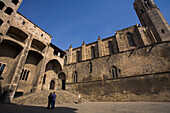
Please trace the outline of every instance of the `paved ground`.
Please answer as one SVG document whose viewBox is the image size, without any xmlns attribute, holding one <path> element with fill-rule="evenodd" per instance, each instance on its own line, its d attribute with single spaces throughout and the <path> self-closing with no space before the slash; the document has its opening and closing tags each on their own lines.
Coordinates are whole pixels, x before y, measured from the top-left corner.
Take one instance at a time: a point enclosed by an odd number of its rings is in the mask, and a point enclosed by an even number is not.
<svg viewBox="0 0 170 113">
<path fill-rule="evenodd" d="M 95 103 L 90 102 L 89 103 L 73 104 L 68 104 L 56 105 L 55 109 L 54 110 L 48 109 L 47 110 L 45 105 L 39 106 L 33 106 L 29 105 L 25 106 L 21 105 L 16 105 L 0 104 L 0 113 L 170 113 L 170 102 L 93 102 Z"/>
</svg>

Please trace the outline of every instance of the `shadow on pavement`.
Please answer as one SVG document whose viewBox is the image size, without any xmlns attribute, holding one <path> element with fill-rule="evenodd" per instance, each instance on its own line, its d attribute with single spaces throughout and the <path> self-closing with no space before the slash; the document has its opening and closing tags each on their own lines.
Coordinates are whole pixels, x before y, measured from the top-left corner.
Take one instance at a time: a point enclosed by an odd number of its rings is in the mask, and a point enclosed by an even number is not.
<svg viewBox="0 0 170 113">
<path fill-rule="evenodd" d="M 31 106 L 21 105 L 5 104 L 0 104 L 0 113 L 14 113 L 12 112 L 17 113 L 76 113 L 75 111 L 79 110 L 75 108 L 63 107 L 55 107 L 55 109 L 51 110 L 53 109 L 47 109 L 46 107 L 38 106 Z"/>
</svg>

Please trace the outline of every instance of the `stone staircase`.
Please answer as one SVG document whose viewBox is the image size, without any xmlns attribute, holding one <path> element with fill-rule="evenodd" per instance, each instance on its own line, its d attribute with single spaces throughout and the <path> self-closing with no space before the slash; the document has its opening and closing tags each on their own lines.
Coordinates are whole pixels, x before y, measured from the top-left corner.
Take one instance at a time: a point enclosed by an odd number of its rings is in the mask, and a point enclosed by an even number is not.
<svg viewBox="0 0 170 113">
<path fill-rule="evenodd" d="M 32 93 L 24 95 L 20 97 L 17 97 L 13 99 L 12 103 L 26 105 L 32 105 L 30 104 L 34 105 L 36 104 L 39 105 L 43 105 L 48 103 L 48 95 L 52 92 L 54 91 L 49 90 L 51 91 L 47 90 L 43 90 L 45 91 L 42 91 L 38 93 Z M 67 91 L 59 90 L 61 91 L 55 91 L 56 97 L 56 104 L 74 103 L 77 102 L 78 98 L 78 95 L 76 95 Z M 88 100 L 82 99 L 82 102 L 86 102 Z"/>
</svg>

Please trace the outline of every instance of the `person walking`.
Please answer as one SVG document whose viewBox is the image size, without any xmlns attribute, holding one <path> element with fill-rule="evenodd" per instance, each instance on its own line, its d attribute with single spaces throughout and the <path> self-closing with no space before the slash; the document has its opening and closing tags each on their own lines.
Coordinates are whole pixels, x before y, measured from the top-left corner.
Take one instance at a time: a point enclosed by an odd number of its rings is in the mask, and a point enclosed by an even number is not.
<svg viewBox="0 0 170 113">
<path fill-rule="evenodd" d="M 55 103 L 56 95 L 54 91 L 52 95 L 52 100 L 51 109 L 54 109 L 55 105 Z"/>
<path fill-rule="evenodd" d="M 50 93 L 50 95 L 48 97 L 48 104 L 47 109 L 50 109 L 52 102 L 53 96 L 52 98 L 52 93 Z"/>
</svg>

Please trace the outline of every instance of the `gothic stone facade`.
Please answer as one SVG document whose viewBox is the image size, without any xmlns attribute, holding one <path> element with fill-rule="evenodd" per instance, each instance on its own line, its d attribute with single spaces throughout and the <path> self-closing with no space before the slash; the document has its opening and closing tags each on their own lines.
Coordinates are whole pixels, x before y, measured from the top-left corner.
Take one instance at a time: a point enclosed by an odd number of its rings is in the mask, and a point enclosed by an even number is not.
<svg viewBox="0 0 170 113">
<path fill-rule="evenodd" d="M 80 93 L 92 101 L 132 101 L 136 100 L 153 101 L 166 101 L 170 99 L 169 93 L 170 85 L 170 27 L 153 0 L 135 0 L 134 4 L 134 8 L 142 25 L 136 25 L 117 31 L 113 36 L 102 39 L 99 36 L 97 41 L 89 44 L 83 43 L 81 47 L 75 48 L 70 47 L 66 52 L 63 51 L 51 43 L 51 36 L 33 23 L 18 12 L 16 12 L 22 0 L 0 0 L 0 73 L 1 81 L 0 79 L 1 93 L 0 91 L 1 100 L 10 101 L 15 97 L 34 92 L 39 92 L 42 90 L 58 90 L 62 89 L 76 93 Z"/>
</svg>

